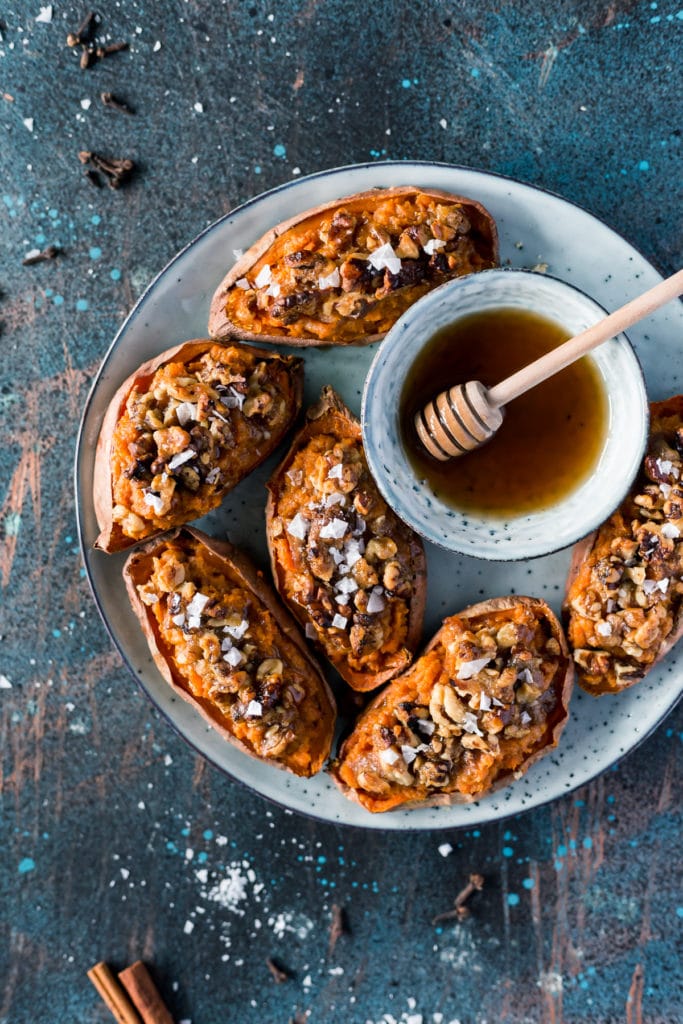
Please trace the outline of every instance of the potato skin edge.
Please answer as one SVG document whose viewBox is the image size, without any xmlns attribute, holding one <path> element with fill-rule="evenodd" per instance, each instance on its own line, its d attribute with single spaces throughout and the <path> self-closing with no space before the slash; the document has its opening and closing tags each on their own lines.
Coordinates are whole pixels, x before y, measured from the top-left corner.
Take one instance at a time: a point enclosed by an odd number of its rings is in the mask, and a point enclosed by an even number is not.
<svg viewBox="0 0 683 1024">
<path fill-rule="evenodd" d="M 417 186 L 398 186 L 391 188 L 375 188 L 351 195 L 342 197 L 306 210 L 276 225 L 257 240 L 230 269 L 217 287 L 211 302 L 208 326 L 209 335 L 219 341 L 236 340 L 284 345 L 291 347 L 360 347 L 379 342 L 386 336 L 386 332 L 374 334 L 339 343 L 332 339 L 324 340 L 313 337 L 292 337 L 285 335 L 271 335 L 247 331 L 235 324 L 225 313 L 225 303 L 227 294 L 237 280 L 246 275 L 252 267 L 279 237 L 305 220 L 351 202 L 368 201 L 405 196 L 421 193 L 434 198 L 450 202 L 456 202 L 474 209 L 486 221 L 491 237 L 491 259 L 497 265 L 499 261 L 499 248 L 497 227 L 493 218 L 486 208 L 476 200 L 436 189 L 424 188 Z"/>
<path fill-rule="evenodd" d="M 315 435 L 329 432 L 356 439 L 362 443 L 360 424 L 331 386 L 325 386 L 322 390 L 320 400 L 308 410 L 305 425 L 295 436 L 287 453 L 267 483 L 268 495 L 266 507 L 266 534 L 273 578 L 276 588 L 284 601 L 284 577 L 277 562 L 275 546 L 273 542 L 272 525 L 279 497 L 280 485 L 295 454 Z M 401 673 L 412 663 L 415 650 L 421 635 L 427 592 L 427 579 L 426 558 L 421 539 L 411 532 L 410 546 L 412 563 L 415 567 L 415 592 L 410 603 L 408 631 L 405 642 L 406 653 L 404 665 L 388 669 L 378 674 L 360 672 L 332 663 L 345 682 L 358 692 L 369 692 Z M 303 627 L 308 619 L 287 603 L 293 616 Z"/>
<path fill-rule="evenodd" d="M 163 541 L 172 541 L 185 533 L 204 546 L 215 556 L 235 571 L 243 585 L 259 599 L 273 616 L 281 630 L 296 647 L 321 684 L 321 693 L 329 705 L 325 717 L 327 740 L 324 750 L 305 777 L 309 777 L 319 771 L 330 754 L 336 718 L 336 701 L 320 667 L 311 654 L 293 619 L 277 599 L 272 589 L 247 556 L 228 542 L 219 540 L 191 527 L 183 527 L 164 535 Z M 254 759 L 295 774 L 292 769 L 276 760 L 260 756 L 231 733 L 222 723 L 210 704 L 189 693 L 176 677 L 160 645 L 154 618 L 137 593 L 137 585 L 145 578 L 137 578 L 146 561 L 158 548 L 161 542 L 157 537 L 129 554 L 123 568 L 123 577 L 128 596 L 159 672 L 175 693 L 201 713 L 217 732 L 233 746 Z"/>
</svg>

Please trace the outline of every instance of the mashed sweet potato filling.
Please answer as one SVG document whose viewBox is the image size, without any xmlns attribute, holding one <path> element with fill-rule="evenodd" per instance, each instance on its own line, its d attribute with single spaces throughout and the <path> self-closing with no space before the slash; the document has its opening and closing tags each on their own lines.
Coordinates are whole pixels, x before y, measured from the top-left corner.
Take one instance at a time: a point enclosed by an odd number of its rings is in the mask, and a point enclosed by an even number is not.
<svg viewBox="0 0 683 1024">
<path fill-rule="evenodd" d="M 154 633 L 172 669 L 173 677 L 239 741 L 259 757 L 275 759 L 300 774 L 310 774 L 311 764 L 319 761 L 327 738 L 323 720 L 330 707 L 321 691 L 321 682 L 294 643 L 285 634 L 265 605 L 200 544 L 176 541 L 164 542 L 153 557 L 148 580 L 137 585 L 138 596 L 154 617 Z"/>
<path fill-rule="evenodd" d="M 408 637 L 410 603 L 415 590 L 415 569 L 409 531 L 390 510 L 379 493 L 369 471 L 359 439 L 324 433 L 313 436 L 293 457 L 277 491 L 270 531 L 276 564 L 284 580 L 284 596 L 307 618 L 306 635 L 317 642 L 342 673 L 348 670 L 371 677 L 392 667 L 399 671 L 407 664 L 405 645 Z"/>
<path fill-rule="evenodd" d="M 340 343 L 387 331 L 407 308 L 429 290 L 451 278 L 495 266 L 495 244 L 483 214 L 471 206 L 418 192 L 389 198 L 368 196 L 340 204 L 338 208 L 309 216 L 276 238 L 271 246 L 225 296 L 225 313 L 235 326 L 249 333 L 288 337 L 308 337 Z"/>
<path fill-rule="evenodd" d="M 559 679 L 568 662 L 548 622 L 528 607 L 518 606 L 511 610 L 485 613 L 467 621 L 456 616 L 446 619 L 433 644 L 405 673 L 390 683 L 360 718 L 334 766 L 334 775 L 370 811 L 386 811 L 403 804 L 420 802 L 438 794 L 459 794 L 469 800 L 487 791 L 502 775 L 514 775 L 530 756 L 549 742 L 552 722 L 560 707 Z"/>
<path fill-rule="evenodd" d="M 114 430 L 111 452 L 113 519 L 125 537 L 135 541 L 186 522 L 216 506 L 223 495 L 256 466 L 281 437 L 298 405 L 291 371 L 301 363 L 277 356 L 262 358 L 245 347 L 213 345 L 202 355 L 186 363 L 173 361 L 160 367 L 153 375 L 137 379 Z"/>
<path fill-rule="evenodd" d="M 650 437 L 643 467 L 633 493 L 599 530 L 590 551 L 569 587 L 565 604 L 568 620 L 567 631 L 578 673 L 578 683 L 591 693 L 618 692 L 639 681 L 658 657 L 680 623 L 683 589 L 683 399 L 673 399 L 652 405 Z"/>
</svg>

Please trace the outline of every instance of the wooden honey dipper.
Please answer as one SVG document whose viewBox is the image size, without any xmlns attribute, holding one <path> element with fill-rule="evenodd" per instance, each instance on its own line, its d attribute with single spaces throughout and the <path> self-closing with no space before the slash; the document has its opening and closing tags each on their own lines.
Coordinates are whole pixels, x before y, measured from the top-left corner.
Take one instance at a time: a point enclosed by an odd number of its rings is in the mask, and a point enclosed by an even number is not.
<svg viewBox="0 0 683 1024">
<path fill-rule="evenodd" d="M 568 366 L 599 345 L 635 324 L 671 300 L 683 294 L 683 269 L 674 274 L 577 335 L 488 390 L 479 380 L 458 384 L 442 392 L 415 415 L 414 423 L 420 440 L 428 452 L 442 462 L 478 448 L 494 435 L 502 423 L 505 405 Z"/>
</svg>

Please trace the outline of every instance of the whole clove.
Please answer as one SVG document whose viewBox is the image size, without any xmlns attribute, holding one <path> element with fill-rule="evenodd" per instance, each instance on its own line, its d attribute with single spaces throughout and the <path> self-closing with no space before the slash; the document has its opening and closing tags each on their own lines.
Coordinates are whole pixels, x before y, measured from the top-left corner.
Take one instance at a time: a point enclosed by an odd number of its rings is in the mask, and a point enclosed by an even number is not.
<svg viewBox="0 0 683 1024">
<path fill-rule="evenodd" d="M 485 881 L 484 876 L 476 873 L 470 875 L 467 883 L 457 895 L 455 899 L 453 909 L 433 917 L 432 924 L 435 925 L 443 921 L 454 919 L 463 920 L 467 918 L 470 914 L 470 910 L 466 904 L 469 899 L 474 892 L 483 890 Z"/>
<path fill-rule="evenodd" d="M 131 159 L 119 159 L 106 157 L 91 151 L 80 151 L 78 155 L 81 163 L 90 166 L 94 171 L 103 173 L 110 188 L 117 189 L 129 179 L 134 171 L 135 165 Z M 90 173 L 86 172 L 91 181 Z"/>
<path fill-rule="evenodd" d="M 266 958 L 266 964 L 276 984 L 281 984 L 289 980 L 290 974 L 281 967 L 271 958 Z"/>
<path fill-rule="evenodd" d="M 83 46 L 80 59 L 80 65 L 81 69 L 87 69 L 96 61 L 95 50 L 92 46 Z"/>
<path fill-rule="evenodd" d="M 116 53 L 129 49 L 129 43 L 125 41 L 121 41 L 121 42 L 110 44 L 106 46 L 98 46 L 95 51 L 97 58 L 101 59 Z"/>
<path fill-rule="evenodd" d="M 87 45 L 92 42 L 94 35 L 97 21 L 95 13 L 91 11 L 85 17 L 79 26 L 75 33 L 71 32 L 67 35 L 66 44 L 71 48 L 81 45 Z"/>
<path fill-rule="evenodd" d="M 25 257 L 22 261 L 22 265 L 26 266 L 30 266 L 55 259 L 61 252 L 60 248 L 54 245 L 50 245 L 40 252 L 34 253 Z"/>
<path fill-rule="evenodd" d="M 109 107 L 115 110 L 131 115 L 135 114 L 134 110 L 123 101 L 114 96 L 111 92 L 102 92 L 100 96 L 102 102 L 105 107 Z"/>
<path fill-rule="evenodd" d="M 337 904 L 333 904 L 331 910 L 332 914 L 329 933 L 328 956 L 332 956 L 338 940 L 341 936 L 347 932 L 344 909 Z"/>
</svg>

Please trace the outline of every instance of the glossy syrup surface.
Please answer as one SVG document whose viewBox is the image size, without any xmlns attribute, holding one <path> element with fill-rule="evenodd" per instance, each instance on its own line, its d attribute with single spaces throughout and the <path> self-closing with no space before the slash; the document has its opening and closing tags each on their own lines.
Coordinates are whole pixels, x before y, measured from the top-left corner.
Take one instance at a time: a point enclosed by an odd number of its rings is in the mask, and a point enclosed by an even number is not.
<svg viewBox="0 0 683 1024">
<path fill-rule="evenodd" d="M 569 338 L 565 328 L 535 313 L 509 308 L 500 308 L 469 315 L 439 330 L 427 343 L 413 365 L 402 389 L 400 415 L 402 442 L 418 478 L 426 483 L 441 500 L 457 509 L 502 517 L 532 512 L 558 503 L 588 477 L 596 466 L 607 434 L 608 402 L 600 376 L 590 357 L 585 357 L 507 405 L 502 426 L 492 440 L 476 451 L 443 463 L 428 455 L 419 441 L 413 423 L 415 413 L 440 392 L 457 383 L 479 380 L 489 388 Z"/>
</svg>

